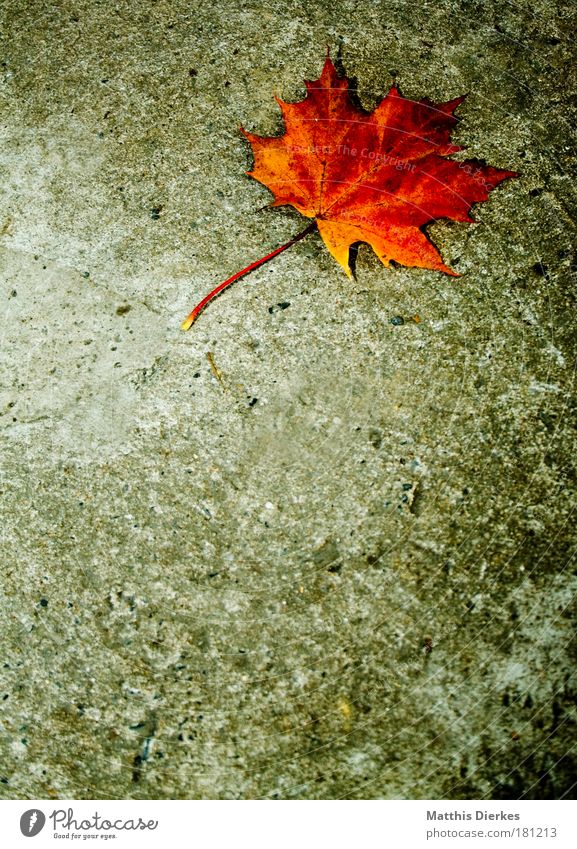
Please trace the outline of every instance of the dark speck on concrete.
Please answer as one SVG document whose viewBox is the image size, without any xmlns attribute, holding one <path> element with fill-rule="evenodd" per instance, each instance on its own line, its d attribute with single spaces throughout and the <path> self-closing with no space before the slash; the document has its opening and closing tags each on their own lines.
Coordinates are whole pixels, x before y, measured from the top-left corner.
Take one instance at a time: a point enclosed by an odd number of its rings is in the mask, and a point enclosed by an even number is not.
<svg viewBox="0 0 577 849">
<path fill-rule="evenodd" d="M 399 315 L 396 315 L 390 319 L 390 323 L 395 326 L 399 326 L 404 324 L 405 322 L 403 317 Z"/>
<path fill-rule="evenodd" d="M 548 267 L 544 263 L 538 262 L 532 266 L 532 270 L 539 276 L 544 277 L 548 277 L 549 275 Z"/>
<path fill-rule="evenodd" d="M 290 307 L 291 303 L 286 301 L 278 303 L 275 305 L 269 307 L 268 310 L 269 314 L 273 314 L 275 312 L 279 310 L 283 311 Z"/>
</svg>

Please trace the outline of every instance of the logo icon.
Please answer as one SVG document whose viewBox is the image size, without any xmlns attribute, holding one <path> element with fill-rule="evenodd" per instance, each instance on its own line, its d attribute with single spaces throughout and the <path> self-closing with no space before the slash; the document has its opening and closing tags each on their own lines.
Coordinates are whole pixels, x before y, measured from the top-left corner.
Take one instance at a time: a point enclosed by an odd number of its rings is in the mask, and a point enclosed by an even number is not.
<svg viewBox="0 0 577 849">
<path fill-rule="evenodd" d="M 29 837 L 37 836 L 45 825 L 46 818 L 43 812 L 38 809 L 29 809 L 20 817 L 20 828 L 23 835 Z"/>
</svg>

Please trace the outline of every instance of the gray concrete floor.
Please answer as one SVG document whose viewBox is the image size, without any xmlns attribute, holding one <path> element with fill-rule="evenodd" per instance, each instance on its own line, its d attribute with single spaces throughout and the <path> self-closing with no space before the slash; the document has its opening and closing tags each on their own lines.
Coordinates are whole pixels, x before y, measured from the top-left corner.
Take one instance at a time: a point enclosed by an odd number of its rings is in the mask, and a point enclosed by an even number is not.
<svg viewBox="0 0 577 849">
<path fill-rule="evenodd" d="M 4 0 L 0 103 L 2 363 L 0 367 L 2 545 L 0 794 L 6 798 L 441 798 L 552 798 L 575 795 L 574 565 L 575 401 L 574 133 L 576 105 L 573 3 L 520 2 L 245 2 Z M 238 126 L 269 135 L 283 130 L 273 91 L 289 101 L 303 98 L 303 78 L 317 78 L 328 43 L 357 83 L 362 104 L 373 108 L 395 78 L 406 95 L 446 100 L 468 91 L 456 137 L 471 155 L 523 175 L 496 190 L 473 226 L 437 223 L 430 235 L 462 278 L 409 269 L 385 269 L 367 247 L 359 251 L 356 280 L 349 281 L 314 234 L 238 284 L 209 308 L 188 335 L 178 324 L 208 288 L 302 230 L 303 220 L 292 210 L 260 210 L 271 196 L 245 174 L 252 157 Z M 421 323 L 391 324 L 391 317 L 416 315 Z"/>
</svg>

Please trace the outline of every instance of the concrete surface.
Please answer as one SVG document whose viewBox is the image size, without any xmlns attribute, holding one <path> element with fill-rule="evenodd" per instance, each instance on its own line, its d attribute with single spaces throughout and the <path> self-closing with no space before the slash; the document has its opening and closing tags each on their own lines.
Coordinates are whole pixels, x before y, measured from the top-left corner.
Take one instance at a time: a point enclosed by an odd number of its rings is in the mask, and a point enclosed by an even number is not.
<svg viewBox="0 0 577 849">
<path fill-rule="evenodd" d="M 244 2 L 5 0 L 3 11 L 1 114 L 2 412 L 2 544 L 0 793 L 6 798 L 575 798 L 575 480 L 575 265 L 573 223 L 576 90 L 572 50 L 577 14 L 573 3 L 377 2 Z M 477 209 L 478 226 L 436 223 L 430 235 L 462 277 L 384 267 L 363 247 L 350 282 L 314 234 L 232 288 L 209 308 L 188 335 L 178 325 L 207 289 L 302 230 L 303 220 L 292 210 L 262 210 L 269 193 L 245 175 L 252 157 L 238 126 L 269 135 L 283 129 L 273 91 L 289 101 L 303 98 L 303 79 L 318 77 L 327 43 L 357 83 L 362 104 L 374 107 L 395 76 L 405 95 L 443 100 L 469 91 L 456 136 L 471 155 L 522 173 Z"/>
</svg>

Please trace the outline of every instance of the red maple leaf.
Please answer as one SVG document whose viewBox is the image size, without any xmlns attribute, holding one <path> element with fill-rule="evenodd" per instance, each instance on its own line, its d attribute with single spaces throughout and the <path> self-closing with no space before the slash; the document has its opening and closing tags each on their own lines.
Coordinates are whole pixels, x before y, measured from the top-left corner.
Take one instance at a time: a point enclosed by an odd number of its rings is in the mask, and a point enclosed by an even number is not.
<svg viewBox="0 0 577 849">
<path fill-rule="evenodd" d="M 348 78 L 339 76 L 328 55 L 319 80 L 305 83 L 307 94 L 304 100 L 289 104 L 278 99 L 286 128 L 283 136 L 266 138 L 241 130 L 253 146 L 254 166 L 248 174 L 266 186 L 276 196 L 271 206 L 290 205 L 313 222 L 291 241 L 227 279 L 202 300 L 182 325 L 187 330 L 205 305 L 232 282 L 272 258 L 317 228 L 328 250 L 350 276 L 349 253 L 353 243 L 368 242 L 386 266 L 392 261 L 405 266 L 431 269 L 457 276 L 445 263 L 423 228 L 440 219 L 471 223 L 471 204 L 486 201 L 491 191 L 504 180 L 518 175 L 514 172 L 495 168 L 473 160 L 457 161 L 447 158 L 463 149 L 449 140 L 458 119 L 453 114 L 465 96 L 438 104 L 426 99 L 416 101 L 402 96 L 395 84 L 373 112 L 362 111 L 350 98 Z"/>
</svg>

